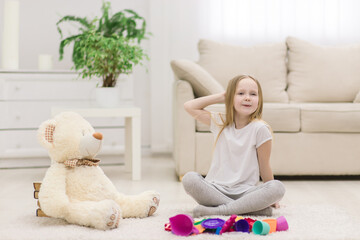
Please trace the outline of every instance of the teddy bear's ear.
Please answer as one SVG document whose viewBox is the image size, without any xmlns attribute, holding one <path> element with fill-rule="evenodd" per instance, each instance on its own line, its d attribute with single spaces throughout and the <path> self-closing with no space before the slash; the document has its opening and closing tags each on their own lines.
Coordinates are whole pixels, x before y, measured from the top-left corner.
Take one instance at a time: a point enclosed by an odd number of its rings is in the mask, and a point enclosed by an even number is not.
<svg viewBox="0 0 360 240">
<path fill-rule="evenodd" d="M 41 124 L 38 130 L 38 139 L 41 144 L 46 148 L 48 149 L 53 147 L 54 138 L 54 133 L 56 126 L 56 121 L 53 119 L 51 119 L 46 121 Z"/>
</svg>

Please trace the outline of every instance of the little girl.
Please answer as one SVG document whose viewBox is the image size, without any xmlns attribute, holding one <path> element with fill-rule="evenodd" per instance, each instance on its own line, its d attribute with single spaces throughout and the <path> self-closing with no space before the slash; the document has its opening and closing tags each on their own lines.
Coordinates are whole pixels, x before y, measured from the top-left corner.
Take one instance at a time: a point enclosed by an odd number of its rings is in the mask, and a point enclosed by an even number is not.
<svg viewBox="0 0 360 240">
<path fill-rule="evenodd" d="M 269 126 L 262 120 L 263 99 L 261 87 L 258 81 L 251 76 L 241 75 L 232 79 L 229 83 L 225 93 L 216 94 L 191 100 L 184 104 L 185 110 L 196 119 L 210 126 L 210 131 L 214 134 L 215 142 L 213 157 L 210 169 L 205 179 L 199 174 L 191 171 L 185 174 L 182 181 L 186 192 L 200 204 L 193 211 L 194 218 L 206 215 L 229 215 L 233 214 L 272 215 L 272 206 L 277 207 L 285 192 L 285 188 L 281 182 L 274 179 L 270 164 L 270 157 L 272 142 L 272 134 Z M 214 113 L 203 109 L 209 105 L 225 102 L 226 114 Z M 260 176 L 264 183 L 257 186 Z"/>
</svg>

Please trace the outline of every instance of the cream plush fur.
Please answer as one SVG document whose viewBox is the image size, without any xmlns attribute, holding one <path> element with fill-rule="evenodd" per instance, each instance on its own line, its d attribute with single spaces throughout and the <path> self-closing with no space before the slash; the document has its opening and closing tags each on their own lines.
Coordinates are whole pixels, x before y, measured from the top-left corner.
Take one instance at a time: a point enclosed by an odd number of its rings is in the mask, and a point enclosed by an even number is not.
<svg viewBox="0 0 360 240">
<path fill-rule="evenodd" d="M 102 133 L 96 133 L 91 125 L 83 118 L 79 114 L 71 112 L 63 112 L 51 119 L 42 123 L 38 131 L 38 137 L 41 144 L 48 150 L 51 161 L 51 166 L 47 171 L 42 183 L 39 195 L 39 202 L 44 213 L 51 217 L 64 219 L 70 223 L 106 230 L 118 227 L 119 222 L 122 218 L 143 218 L 152 215 L 157 209 L 160 198 L 159 193 L 152 191 L 147 191 L 139 195 L 129 196 L 119 193 L 111 181 L 107 178 L 102 170 L 99 166 L 82 166 L 70 167 L 63 165 L 66 160 L 73 159 L 94 158 L 101 148 L 102 140 Z"/>
</svg>

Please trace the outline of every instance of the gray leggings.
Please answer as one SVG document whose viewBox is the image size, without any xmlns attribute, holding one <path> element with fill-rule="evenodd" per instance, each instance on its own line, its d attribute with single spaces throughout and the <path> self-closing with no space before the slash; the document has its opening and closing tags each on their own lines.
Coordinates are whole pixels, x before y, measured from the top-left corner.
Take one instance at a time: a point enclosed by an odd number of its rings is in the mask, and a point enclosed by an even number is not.
<svg viewBox="0 0 360 240">
<path fill-rule="evenodd" d="M 228 196 L 221 192 L 215 187 L 204 179 L 201 175 L 195 172 L 189 172 L 182 178 L 183 185 L 186 192 L 195 199 L 195 201 L 201 205 L 208 207 L 216 207 L 220 206 L 221 209 L 220 214 L 224 214 L 228 215 L 233 214 L 241 214 L 259 211 L 264 209 L 281 200 L 285 193 L 285 189 L 282 183 L 277 180 L 272 180 L 258 186 L 255 186 L 249 190 L 237 196 Z"/>
</svg>

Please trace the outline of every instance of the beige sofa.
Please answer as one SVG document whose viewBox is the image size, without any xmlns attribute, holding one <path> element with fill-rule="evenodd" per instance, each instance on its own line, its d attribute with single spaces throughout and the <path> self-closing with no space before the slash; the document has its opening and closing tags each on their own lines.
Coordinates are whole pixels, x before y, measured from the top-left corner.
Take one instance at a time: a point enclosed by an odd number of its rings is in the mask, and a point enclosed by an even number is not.
<svg viewBox="0 0 360 240">
<path fill-rule="evenodd" d="M 264 100 L 263 119 L 271 125 L 274 132 L 273 148 L 271 158 L 274 175 L 360 175 L 360 45 L 346 46 L 321 46 L 290 37 L 283 43 L 261 45 L 246 47 L 229 45 L 206 40 L 199 40 L 199 61 L 195 62 L 187 60 L 172 60 L 171 65 L 175 75 L 173 111 L 174 129 L 174 157 L 176 164 L 176 172 L 180 177 L 189 171 L 196 171 L 204 175 L 208 172 L 212 157 L 213 137 L 207 126 L 196 121 L 185 112 L 183 106 L 184 102 L 194 98 L 224 91 L 228 81 L 234 76 L 240 74 L 251 74 L 259 80 L 263 88 Z M 208 107 L 214 111 L 224 111 L 224 106 L 220 104 Z"/>
</svg>

